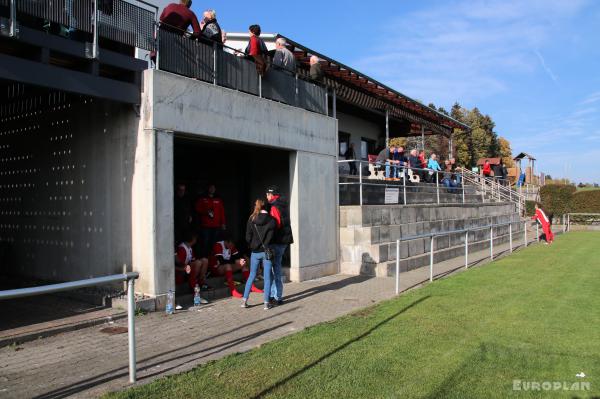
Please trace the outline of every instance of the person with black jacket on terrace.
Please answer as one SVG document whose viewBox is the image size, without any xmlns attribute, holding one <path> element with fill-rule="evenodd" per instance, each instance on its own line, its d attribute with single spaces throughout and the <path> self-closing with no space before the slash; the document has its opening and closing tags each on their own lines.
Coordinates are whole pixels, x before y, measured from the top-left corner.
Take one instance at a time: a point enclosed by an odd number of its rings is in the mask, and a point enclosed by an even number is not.
<svg viewBox="0 0 600 399">
<path fill-rule="evenodd" d="M 163 11 L 160 17 L 161 29 L 174 32 L 183 35 L 191 24 L 194 36 L 199 37 L 201 33 L 200 25 L 194 12 L 190 10 L 192 4 L 192 0 L 180 0 L 180 3 L 170 3 Z"/>
<path fill-rule="evenodd" d="M 263 266 L 264 282 L 264 309 L 268 311 L 272 306 L 270 302 L 272 261 L 267 255 L 267 251 L 272 241 L 277 226 L 275 220 L 269 214 L 266 209 L 265 202 L 258 198 L 255 202 L 254 210 L 247 223 L 246 232 L 246 240 L 251 251 L 250 266 L 250 274 L 246 282 L 242 303 L 243 309 L 248 307 L 247 302 L 261 262 Z"/>
<path fill-rule="evenodd" d="M 209 43 L 211 44 L 215 42 L 221 45 L 223 44 L 223 36 L 221 28 L 217 21 L 216 16 L 216 12 L 213 10 L 206 10 L 203 14 L 203 18 L 200 23 L 201 33 L 202 38 L 208 39 Z"/>
</svg>

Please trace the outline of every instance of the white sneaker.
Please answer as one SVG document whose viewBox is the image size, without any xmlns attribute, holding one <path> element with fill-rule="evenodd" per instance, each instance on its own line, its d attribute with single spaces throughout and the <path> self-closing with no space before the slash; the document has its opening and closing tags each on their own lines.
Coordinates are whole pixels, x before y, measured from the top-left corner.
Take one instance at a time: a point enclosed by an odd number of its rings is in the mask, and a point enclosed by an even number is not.
<svg viewBox="0 0 600 399">
<path fill-rule="evenodd" d="M 200 299 L 200 303 L 202 304 L 206 304 L 211 303 L 206 299 L 201 297 Z"/>
</svg>

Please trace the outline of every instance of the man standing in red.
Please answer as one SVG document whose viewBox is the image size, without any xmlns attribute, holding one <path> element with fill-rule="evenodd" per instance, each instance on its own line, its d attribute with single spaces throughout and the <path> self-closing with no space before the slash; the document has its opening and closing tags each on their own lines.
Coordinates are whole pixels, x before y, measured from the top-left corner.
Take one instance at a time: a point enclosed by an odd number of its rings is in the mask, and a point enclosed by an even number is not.
<svg viewBox="0 0 600 399">
<path fill-rule="evenodd" d="M 191 24 L 194 36 L 199 37 L 201 30 L 198 20 L 194 12 L 190 10 L 192 4 L 192 0 L 180 0 L 180 3 L 171 3 L 164 9 L 160 16 L 161 28 L 167 30 L 182 34 L 186 31 Z"/>
<path fill-rule="evenodd" d="M 226 229 L 226 223 L 224 205 L 223 201 L 216 193 L 216 186 L 212 183 L 208 185 L 206 195 L 198 199 L 195 204 L 195 209 L 197 213 L 199 221 L 200 232 L 202 243 L 201 243 L 203 250 L 201 255 L 205 255 L 210 253 L 213 246 L 219 238 L 218 233 Z"/>
<path fill-rule="evenodd" d="M 537 202 L 535 205 L 535 215 L 533 216 L 533 220 L 537 220 L 542 226 L 543 231 L 545 238 L 547 244 L 551 244 L 554 240 L 554 236 L 551 230 L 550 220 L 541 207 Z"/>
</svg>

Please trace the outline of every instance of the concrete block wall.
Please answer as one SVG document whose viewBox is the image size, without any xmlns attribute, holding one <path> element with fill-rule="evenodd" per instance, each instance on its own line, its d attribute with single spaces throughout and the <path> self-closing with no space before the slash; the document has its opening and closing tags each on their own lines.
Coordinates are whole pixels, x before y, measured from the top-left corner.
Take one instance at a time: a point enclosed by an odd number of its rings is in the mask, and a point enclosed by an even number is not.
<svg viewBox="0 0 600 399">
<path fill-rule="evenodd" d="M 384 276 L 389 275 L 389 262 L 393 261 L 394 269 L 396 257 L 396 240 L 416 235 L 475 227 L 498 223 L 515 222 L 520 220 L 514 204 L 506 203 L 492 203 L 488 204 L 458 204 L 390 206 L 340 206 L 340 233 L 341 273 L 354 275 L 361 274 Z M 427 265 L 429 261 L 430 238 L 423 238 L 400 243 L 401 270 L 405 271 Z M 465 233 L 460 233 L 447 236 L 437 237 L 434 241 L 434 260 L 437 262 L 464 255 Z M 473 231 L 469 233 L 469 242 L 470 252 L 489 247 L 489 229 Z M 494 228 L 495 245 L 508 241 L 509 226 Z M 512 226 L 512 232 L 516 237 L 523 229 L 523 224 L 518 223 Z"/>
</svg>

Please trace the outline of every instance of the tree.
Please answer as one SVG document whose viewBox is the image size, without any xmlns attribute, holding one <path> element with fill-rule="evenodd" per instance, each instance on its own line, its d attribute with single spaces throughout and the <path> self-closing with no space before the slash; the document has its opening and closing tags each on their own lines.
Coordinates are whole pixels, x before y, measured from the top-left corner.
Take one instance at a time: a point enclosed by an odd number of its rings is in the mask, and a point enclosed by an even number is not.
<svg viewBox="0 0 600 399">
<path fill-rule="evenodd" d="M 499 150 L 499 154 L 507 168 L 511 168 L 514 167 L 514 161 L 512 155 L 512 151 L 510 143 L 507 139 L 503 137 L 499 137 L 498 140 Z"/>
</svg>

